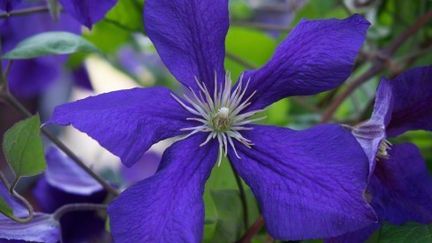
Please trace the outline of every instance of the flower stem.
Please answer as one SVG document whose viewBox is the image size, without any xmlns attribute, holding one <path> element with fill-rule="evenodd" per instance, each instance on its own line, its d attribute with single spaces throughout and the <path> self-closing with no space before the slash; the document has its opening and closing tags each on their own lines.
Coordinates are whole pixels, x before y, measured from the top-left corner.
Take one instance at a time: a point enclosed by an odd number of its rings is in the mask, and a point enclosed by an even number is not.
<svg viewBox="0 0 432 243">
<path fill-rule="evenodd" d="M 378 52 L 373 59 L 373 65 L 364 73 L 350 83 L 347 87 L 340 95 L 336 97 L 323 114 L 320 122 L 327 122 L 331 120 L 334 114 L 342 103 L 359 87 L 364 83 L 377 74 L 381 72 L 385 68 L 387 64 L 391 64 L 391 58 L 396 51 L 411 37 L 415 34 L 425 25 L 432 19 L 432 11 L 428 11 L 426 14 L 417 19 L 417 21 L 404 31 L 385 48 Z M 384 56 L 386 58 L 381 58 Z"/>
<path fill-rule="evenodd" d="M 8 18 L 14 16 L 22 16 L 34 14 L 34 13 L 49 12 L 49 8 L 46 6 L 39 6 L 37 7 L 33 7 L 24 9 L 16 10 L 10 12 L 0 13 L 0 19 Z"/>
<path fill-rule="evenodd" d="M 245 230 L 246 231 L 247 231 L 249 224 L 248 206 L 247 201 L 246 195 L 241 178 L 240 178 L 231 162 L 230 161 L 230 165 L 236 181 L 237 185 L 239 189 L 239 194 L 242 205 L 243 211 L 243 219 Z"/>
<path fill-rule="evenodd" d="M 262 216 L 259 216 L 259 217 L 255 222 L 242 237 L 243 238 L 239 239 L 236 243 L 249 243 L 251 242 L 253 237 L 259 232 L 264 225 L 264 220 Z"/>
<path fill-rule="evenodd" d="M 115 196 L 120 195 L 117 189 L 113 187 L 107 182 L 102 178 L 85 165 L 85 163 L 76 155 L 61 141 L 47 129 L 45 127 L 41 127 L 41 132 L 50 140 L 61 150 L 67 155 L 79 166 L 98 182 L 103 186 L 106 191 Z M 9 93 L 3 94 L 3 95 L 7 102 L 13 106 L 17 110 L 27 117 L 31 117 L 32 115 L 14 96 Z"/>
<path fill-rule="evenodd" d="M 62 216 L 66 214 L 71 212 L 82 211 L 106 211 L 107 207 L 107 205 L 103 204 L 81 203 L 76 203 L 78 204 L 68 204 L 61 207 L 56 210 L 53 215 L 56 220 L 60 220 Z"/>
</svg>

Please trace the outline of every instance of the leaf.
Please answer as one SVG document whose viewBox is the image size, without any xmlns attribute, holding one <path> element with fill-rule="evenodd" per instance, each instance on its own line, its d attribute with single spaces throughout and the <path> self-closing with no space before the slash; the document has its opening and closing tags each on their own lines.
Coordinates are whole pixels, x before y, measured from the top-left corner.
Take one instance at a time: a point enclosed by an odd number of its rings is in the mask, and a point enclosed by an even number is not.
<svg viewBox="0 0 432 243">
<path fill-rule="evenodd" d="M 40 120 L 38 115 L 32 117 L 17 123 L 4 134 L 3 141 L 3 151 L 8 162 L 14 171 L 17 179 L 24 176 L 33 176 L 38 174 L 46 168 L 46 162 L 44 156 L 44 152 L 42 144 L 42 140 L 40 134 Z"/>
<path fill-rule="evenodd" d="M 383 243 L 415 243 L 432 242 L 432 225 L 426 225 L 414 223 L 410 223 L 400 226 L 391 225 L 389 224 L 385 224 L 380 231 L 379 236 L 376 242 Z"/>
<path fill-rule="evenodd" d="M 28 38 L 20 42 L 14 49 L 7 53 L 2 57 L 5 59 L 27 59 L 44 56 L 51 55 L 56 55 L 69 54 L 77 52 L 98 52 L 97 48 L 92 44 L 80 36 L 71 33 L 65 32 L 47 32 L 38 34 Z"/>
<path fill-rule="evenodd" d="M 11 216 L 13 215 L 13 211 L 12 209 L 3 198 L 0 197 L 0 212 L 5 215 L 10 217 Z"/>
</svg>

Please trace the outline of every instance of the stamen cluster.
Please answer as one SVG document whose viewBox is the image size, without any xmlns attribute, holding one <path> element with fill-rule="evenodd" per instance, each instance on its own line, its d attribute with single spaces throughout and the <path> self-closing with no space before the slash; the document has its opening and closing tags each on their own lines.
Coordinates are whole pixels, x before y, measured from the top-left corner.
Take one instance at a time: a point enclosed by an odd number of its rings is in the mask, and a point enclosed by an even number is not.
<svg viewBox="0 0 432 243">
<path fill-rule="evenodd" d="M 227 155 L 229 145 L 235 153 L 236 157 L 240 158 L 235 146 L 234 139 L 249 148 L 253 145 L 251 141 L 242 136 L 241 131 L 246 130 L 250 130 L 253 128 L 246 126 L 256 121 L 261 120 L 265 117 L 253 118 L 254 115 L 264 110 L 263 109 L 250 111 L 243 113 L 250 104 L 251 98 L 255 95 L 255 91 L 250 95 L 244 99 L 250 80 L 243 82 L 243 75 L 240 79 L 234 91 L 231 84 L 231 77 L 227 73 L 223 84 L 218 84 L 216 75 L 213 94 L 211 94 L 205 84 L 196 78 L 196 82 L 199 88 L 198 92 L 189 87 L 189 94 L 185 94 L 184 97 L 188 104 L 184 102 L 179 98 L 172 94 L 175 100 L 185 109 L 190 112 L 193 116 L 186 119 L 202 123 L 197 126 L 184 128 L 180 130 L 189 132 L 183 139 L 199 132 L 209 133 L 206 139 L 200 146 L 205 146 L 211 139 L 217 139 L 219 144 L 219 153 L 218 166 L 222 160 L 222 155 Z"/>
</svg>

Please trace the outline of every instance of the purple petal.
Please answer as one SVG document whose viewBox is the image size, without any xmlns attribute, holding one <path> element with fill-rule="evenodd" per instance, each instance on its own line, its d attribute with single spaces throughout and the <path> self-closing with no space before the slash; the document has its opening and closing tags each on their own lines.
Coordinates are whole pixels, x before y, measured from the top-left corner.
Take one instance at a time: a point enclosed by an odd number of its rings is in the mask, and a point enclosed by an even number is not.
<svg viewBox="0 0 432 243">
<path fill-rule="evenodd" d="M 204 185 L 217 158 L 217 145 L 213 142 L 200 148 L 200 145 L 205 139 L 204 134 L 198 134 L 172 145 L 163 155 L 161 167 L 157 174 L 136 184 L 125 191 L 110 205 L 109 210 L 112 234 L 115 241 L 120 243 L 127 242 L 200 242 L 202 237 L 204 221 L 204 212 L 202 196 L 204 191 Z"/>
<path fill-rule="evenodd" d="M 145 2 L 144 21 L 146 32 L 156 47 L 161 58 L 174 76 L 183 84 L 187 87 L 197 88 L 195 77 L 206 84 L 210 91 L 213 90 L 215 74 L 219 77 L 218 81 L 225 77 L 224 67 L 225 45 L 224 43 L 229 24 L 228 7 L 228 0 L 222 0 L 205 1 L 199 0 L 149 0 Z"/>
<path fill-rule="evenodd" d="M 22 98 L 31 98 L 37 95 L 48 88 L 60 75 L 61 71 L 61 66 L 56 63 L 57 58 L 49 57 L 45 57 L 36 59 L 20 60 L 14 61 L 11 67 L 9 76 L 8 77 L 11 92 L 16 96 Z"/>
<path fill-rule="evenodd" d="M 79 195 L 90 195 L 94 193 L 102 190 L 102 186 L 94 179 L 90 176 L 81 168 L 77 165 L 68 157 L 62 153 L 55 147 L 50 147 L 46 153 L 47 169 L 45 172 L 45 176 L 48 184 L 56 188 L 65 192 L 74 194 Z"/>
<path fill-rule="evenodd" d="M 368 163 L 363 151 L 349 131 L 337 125 L 322 125 L 303 131 L 295 131 L 290 129 L 267 126 L 255 126 L 253 130 L 243 134 L 255 144 L 249 149 L 239 143 L 237 147 L 241 160 L 230 152 L 229 157 L 238 172 L 251 188 L 259 203 L 268 230 L 275 239 L 294 240 L 329 237 L 335 236 L 362 228 L 374 222 L 376 218 L 373 211 L 363 198 L 363 193 L 367 185 Z"/>
<path fill-rule="evenodd" d="M 55 81 L 60 78 L 61 69 L 67 57 L 61 57 L 46 57 L 28 60 L 22 60 L 16 61 L 12 64 L 9 79 L 10 86 L 12 93 L 21 98 L 32 98 L 39 94 Z M 9 18 L 0 24 L 0 34 L 2 37 L 2 49 L 6 52 L 12 49 L 21 41 L 36 34 L 47 31 L 66 31 L 74 33 L 80 33 L 80 25 L 74 20 L 67 15 L 62 15 L 59 21 L 53 21 L 49 13 L 40 13 L 24 16 L 17 16 Z M 39 6 L 38 5 L 25 3 L 25 7 Z"/>
<path fill-rule="evenodd" d="M 377 90 L 373 112 L 371 118 L 367 122 L 359 124 L 353 128 L 353 134 L 356 138 L 362 147 L 368 158 L 369 162 L 369 172 L 371 176 L 375 168 L 377 152 L 381 142 L 386 138 L 386 132 L 385 132 L 387 124 L 389 123 L 392 112 L 393 102 L 393 94 L 390 80 L 382 79 L 379 86 Z"/>
<path fill-rule="evenodd" d="M 256 91 L 250 110 L 262 108 L 267 106 L 282 98 L 289 96 L 300 95 L 311 95 L 337 87 L 349 77 L 353 67 L 356 56 L 365 39 L 366 34 L 369 24 L 369 22 L 359 15 L 354 15 L 349 18 L 341 20 L 336 19 L 320 20 L 302 20 L 293 31 L 292 30 L 288 37 L 277 49 L 273 57 L 266 65 L 259 69 L 254 71 L 248 71 L 244 73 L 244 80 L 252 79 L 248 92 L 249 95 Z"/>
<path fill-rule="evenodd" d="M 112 92 L 88 98 L 75 102 L 59 106 L 55 110 L 53 115 L 47 124 L 55 124 L 64 126 L 71 125 L 98 141 L 101 145 L 114 154 L 120 157 L 124 165 L 129 167 L 136 163 L 149 148 L 155 143 L 161 140 L 182 134 L 181 128 L 195 126 L 186 120 L 189 115 L 170 95 L 170 90 L 160 87 L 158 88 L 138 88 Z"/>
<path fill-rule="evenodd" d="M 24 224 L 18 223 L 12 220 L 1 214 L 0 215 L 0 239 L 15 240 L 22 240 L 36 242 L 57 242 L 60 238 L 60 229 L 59 224 L 51 215 L 45 214 L 36 213 L 32 221 L 28 223 Z M 14 215 L 18 217 L 26 217 L 28 213 L 27 209 L 16 201 L 9 193 L 5 186 L 0 182 L 0 195 L 5 201 L 13 210 Z"/>
<path fill-rule="evenodd" d="M 432 131 L 432 66 L 416 68 L 403 73 L 395 79 L 391 81 L 393 87 L 394 105 L 391 121 L 387 129 L 388 136 L 397 136 L 409 130 L 416 130 L 420 129 Z"/>
<path fill-rule="evenodd" d="M 50 185 L 47 181 L 45 177 L 41 177 L 38 181 L 33 191 L 33 195 L 41 211 L 45 213 L 52 213 L 60 207 L 67 204 L 76 203 L 103 203 L 106 198 L 106 194 L 104 191 L 100 191 L 88 196 L 74 194 L 68 193 Z M 98 237 L 105 232 L 105 221 L 94 212 L 90 211 L 86 211 L 84 212 L 72 212 L 63 216 L 61 220 L 63 238 L 68 240 L 68 242 L 85 242 L 94 237 Z M 77 227 L 78 224 L 81 227 Z"/>
<path fill-rule="evenodd" d="M 324 240 L 325 243 L 362 243 L 366 242 L 373 233 L 377 230 L 378 230 L 381 225 L 382 224 L 376 223 L 361 229 L 353 232 L 351 232 L 347 233 L 340 236 L 335 237 Z"/>
<path fill-rule="evenodd" d="M 4 200 L 9 206 L 12 210 L 14 215 L 18 217 L 25 217 L 28 215 L 28 211 L 25 207 L 20 204 L 13 198 L 9 192 L 9 190 L 5 187 L 3 183 L 0 183 L 0 197 L 4 199 Z M 5 216 L 0 213 L 0 219 L 6 218 L 6 216 Z"/>
<path fill-rule="evenodd" d="M 43 214 L 36 214 L 31 222 L 23 224 L 21 224 L 6 218 L 0 218 L 0 239 L 15 240 L 21 240 L 33 242 L 39 242 L 54 243 L 59 242 L 61 236 L 59 223 L 51 215 Z"/>
<path fill-rule="evenodd" d="M 93 90 L 93 86 L 92 86 L 88 71 L 84 65 L 81 65 L 76 69 L 72 71 L 72 75 L 76 85 L 80 87 L 91 91 Z"/>
<path fill-rule="evenodd" d="M 0 0 L 0 9 L 2 10 L 6 10 L 4 11 L 8 12 L 12 10 L 21 3 L 22 0 Z"/>
<path fill-rule="evenodd" d="M 161 159 L 161 155 L 155 152 L 146 152 L 142 157 L 133 167 L 129 168 L 122 166 L 120 171 L 126 184 L 130 185 L 134 184 L 155 174 L 159 166 Z"/>
<path fill-rule="evenodd" d="M 390 151 L 390 156 L 388 160 L 378 161 L 374 174 L 371 180 L 369 191 L 372 197 L 372 204 L 381 219 L 389 221 L 394 224 L 401 224 L 410 221 L 416 221 L 420 223 L 428 223 L 432 222 L 432 178 L 418 149 L 415 145 L 408 143 L 394 146 Z"/>
<path fill-rule="evenodd" d="M 117 0 L 96 0 L 98 1 L 92 0 L 60 0 L 60 1 L 66 12 L 70 14 L 77 20 L 81 23 L 89 28 L 91 28 L 94 23 L 102 19 L 105 15 L 117 2 Z"/>
</svg>

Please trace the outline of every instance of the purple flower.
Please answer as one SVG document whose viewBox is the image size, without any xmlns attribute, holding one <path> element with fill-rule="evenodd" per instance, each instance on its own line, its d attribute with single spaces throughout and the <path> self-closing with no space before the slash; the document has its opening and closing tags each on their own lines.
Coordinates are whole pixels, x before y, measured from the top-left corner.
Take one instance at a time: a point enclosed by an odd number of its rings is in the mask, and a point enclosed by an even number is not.
<svg viewBox="0 0 432 243">
<path fill-rule="evenodd" d="M 93 24 L 103 18 L 108 10 L 110 10 L 117 2 L 117 0 L 97 0 L 99 1 L 91 0 L 60 0 L 61 3 L 65 10 L 73 16 L 77 20 L 81 23 L 89 28 L 91 28 Z"/>
<path fill-rule="evenodd" d="M 39 179 L 33 192 L 35 198 L 41 210 L 45 213 L 52 213 L 63 205 L 75 203 L 103 203 L 106 195 L 99 183 L 91 177 L 71 160 L 54 147 L 50 147 L 46 153 L 47 168 L 43 176 Z M 96 212 L 74 212 L 64 215 L 61 220 L 62 235 L 64 242 L 80 242 L 87 241 L 95 237 L 100 237 L 105 231 L 105 224 L 103 219 L 96 215 Z"/>
<path fill-rule="evenodd" d="M 54 21 L 49 13 L 40 13 L 23 16 L 14 16 L 0 22 L 0 34 L 2 37 L 2 50 L 6 52 L 12 49 L 21 41 L 33 35 L 47 31 L 65 31 L 78 34 L 81 33 L 81 25 L 78 21 L 82 19 L 76 14 L 92 15 L 93 17 L 85 22 L 90 27 L 93 22 L 103 17 L 108 10 L 115 4 L 116 0 L 92 1 L 80 1 L 79 5 L 75 4 L 76 1 L 63 0 L 62 2 L 65 6 L 65 11 L 63 11 L 58 21 Z M 51 56 L 25 60 L 17 60 L 13 62 L 8 78 L 10 85 L 11 92 L 16 96 L 22 98 L 32 98 L 38 95 L 44 91 L 54 82 L 60 80 L 63 69 L 63 65 L 67 59 L 66 56 Z M 32 3 L 24 3 L 18 6 L 18 1 L 4 1 L 5 6 L 9 6 L 10 10 L 16 7 L 25 8 L 39 6 L 42 4 L 46 5 L 46 1 L 39 0 Z M 78 80 L 89 87 L 89 84 L 86 80 Z M 71 16 L 78 18 L 75 21 Z M 3 62 L 3 66 L 6 67 L 6 62 Z M 3 2 L 0 2 L 0 9 L 1 7 Z M 85 78 L 85 76 L 80 76 L 80 78 Z"/>
<path fill-rule="evenodd" d="M 40 242 L 55 243 L 59 241 L 60 237 L 60 225 L 54 218 L 52 215 L 40 213 L 36 213 L 31 221 L 24 224 L 15 222 L 3 215 L 0 215 L 0 241 L 7 240 L 14 242 L 26 241 L 31 242 Z M 26 217 L 28 214 L 27 210 L 16 201 L 12 197 L 3 184 L 0 184 L 0 195 L 8 204 L 13 210 L 14 215 L 17 217 Z"/>
<path fill-rule="evenodd" d="M 304 239 L 338 235 L 364 227 L 377 220 L 374 213 L 362 197 L 368 174 L 367 158 L 350 131 L 338 125 L 322 125 L 303 131 L 252 124 L 259 119 L 254 116 L 267 106 L 287 96 L 315 94 L 338 86 L 349 76 L 356 56 L 364 40 L 369 23 L 358 14 L 343 20 L 333 19 L 301 22 L 281 44 L 271 60 L 260 69 L 245 72 L 235 86 L 231 87 L 230 76 L 225 74 L 224 63 L 225 50 L 224 43 L 229 24 L 228 0 L 147 0 L 144 12 L 146 31 L 169 70 L 188 89 L 183 99 L 162 87 L 131 89 L 104 94 L 57 107 L 48 124 L 71 125 L 97 140 L 100 144 L 119 157 L 126 166 L 133 166 L 151 145 L 166 138 L 177 137 L 177 141 L 165 151 L 158 172 L 153 176 L 130 187 L 111 203 L 109 210 L 112 234 L 116 242 L 199 242 L 202 238 L 204 211 L 202 196 L 205 183 L 213 167 L 225 154 L 256 196 L 270 234 L 277 239 Z"/>
<path fill-rule="evenodd" d="M 21 3 L 21 0 L 0 0 L 0 9 L 5 11 L 8 12 L 10 11 Z"/>
<path fill-rule="evenodd" d="M 423 67 L 410 70 L 402 74 L 393 80 L 383 79 L 378 87 L 374 110 L 370 120 L 353 128 L 353 133 L 363 148 L 369 159 L 370 167 L 370 182 L 368 186 L 367 195 L 378 215 L 381 222 L 387 221 L 393 224 L 402 224 L 412 220 L 421 223 L 430 223 L 432 219 L 432 179 L 430 175 L 420 152 L 414 144 L 408 143 L 392 145 L 388 142 L 387 138 L 395 137 L 407 131 L 414 130 L 425 130 L 432 131 L 432 67 Z M 372 224 L 359 231 L 328 240 L 332 242 L 364 242 L 375 230 L 379 228 L 379 224 Z"/>
</svg>

